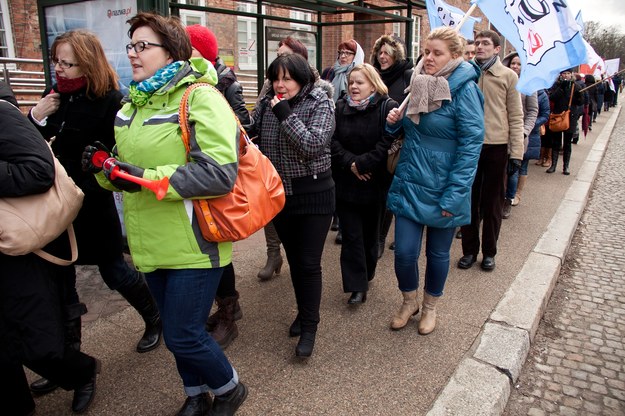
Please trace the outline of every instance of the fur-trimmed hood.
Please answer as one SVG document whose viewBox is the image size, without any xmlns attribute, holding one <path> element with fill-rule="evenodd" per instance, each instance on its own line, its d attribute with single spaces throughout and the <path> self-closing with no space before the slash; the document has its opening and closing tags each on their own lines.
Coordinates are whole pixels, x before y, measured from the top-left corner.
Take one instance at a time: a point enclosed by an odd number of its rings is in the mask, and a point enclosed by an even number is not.
<svg viewBox="0 0 625 416">
<path fill-rule="evenodd" d="M 372 49 L 370 57 L 370 63 L 375 66 L 379 67 L 379 64 L 377 64 L 377 56 L 380 50 L 384 44 L 389 44 L 395 51 L 395 62 L 399 62 L 406 59 L 406 48 L 402 40 L 398 38 L 391 35 L 383 35 L 377 39 Z"/>
<path fill-rule="evenodd" d="M 314 86 L 317 87 L 321 88 L 326 92 L 327 96 L 331 99 L 333 98 L 335 92 L 335 88 L 334 87 L 331 83 L 320 78 L 318 78 L 315 82 Z"/>
</svg>

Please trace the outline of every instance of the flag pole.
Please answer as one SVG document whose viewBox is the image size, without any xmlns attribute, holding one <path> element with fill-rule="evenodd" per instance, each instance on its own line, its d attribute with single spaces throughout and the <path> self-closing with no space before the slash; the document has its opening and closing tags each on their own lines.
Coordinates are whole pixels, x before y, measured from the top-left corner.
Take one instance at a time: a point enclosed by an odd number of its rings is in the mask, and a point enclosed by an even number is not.
<svg viewBox="0 0 625 416">
<path fill-rule="evenodd" d="M 475 10 L 477 7 L 477 3 L 475 3 L 471 5 L 471 6 L 465 14 L 459 23 L 455 28 L 456 31 L 458 32 L 463 25 L 470 16 Z"/>
<path fill-rule="evenodd" d="M 579 92 L 583 92 L 594 87 L 595 87 L 601 82 L 605 81 L 614 77 L 614 76 L 622 73 L 625 72 L 625 69 L 622 70 L 617 72 L 608 77 L 605 78 L 600 81 L 595 82 L 595 84 L 593 84 L 580 90 Z"/>
<path fill-rule="evenodd" d="M 455 32 L 459 32 L 461 28 L 466 21 L 475 10 L 477 7 L 477 3 L 475 3 L 471 5 L 471 6 L 468 10 L 464 15 L 460 22 L 454 28 Z M 401 104 L 398 109 L 399 110 L 399 114 L 402 114 L 406 107 L 410 99 L 412 93 L 408 93 L 406 97 Z"/>
</svg>

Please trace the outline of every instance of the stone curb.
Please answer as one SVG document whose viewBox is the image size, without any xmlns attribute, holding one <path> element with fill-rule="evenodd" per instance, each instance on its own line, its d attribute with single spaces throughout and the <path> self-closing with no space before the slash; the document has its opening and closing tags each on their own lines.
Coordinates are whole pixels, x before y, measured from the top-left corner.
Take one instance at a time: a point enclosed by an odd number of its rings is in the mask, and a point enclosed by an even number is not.
<svg viewBox="0 0 625 416">
<path fill-rule="evenodd" d="M 505 409 L 511 390 L 511 386 L 518 378 L 546 307 L 557 280 L 568 249 L 587 201 L 593 183 L 621 108 L 617 106 L 614 110 L 584 161 L 577 176 L 569 188 L 556 213 L 524 264 L 522 268 L 492 313 L 472 347 L 462 360 L 427 414 L 431 416 L 446 415 L 501 415 Z"/>
</svg>

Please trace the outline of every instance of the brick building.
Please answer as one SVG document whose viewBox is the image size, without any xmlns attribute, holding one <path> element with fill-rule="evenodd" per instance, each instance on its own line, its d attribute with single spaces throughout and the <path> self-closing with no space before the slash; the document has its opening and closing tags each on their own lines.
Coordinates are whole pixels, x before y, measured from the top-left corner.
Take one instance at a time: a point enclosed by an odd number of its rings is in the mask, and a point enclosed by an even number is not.
<svg viewBox="0 0 625 416">
<path fill-rule="evenodd" d="M 333 1 L 333 6 L 339 1 L 346 4 L 345 9 L 323 4 L 312 10 L 309 2 L 300 2 L 301 9 L 281 5 L 278 1 L 266 1 L 261 10 L 264 31 L 259 38 L 256 11 L 256 2 L 227 0 L 179 0 L 179 5 L 171 8 L 170 13 L 179 15 L 185 24 L 202 24 L 214 31 L 219 41 L 219 54 L 227 64 L 234 67 L 242 82 L 249 102 L 257 93 L 257 86 L 263 75 L 258 69 L 260 53 L 264 66 L 274 58 L 275 54 L 268 36 L 273 32 L 312 38 L 308 44 L 311 62 L 321 70 L 335 62 L 338 43 L 353 38 L 362 46 L 367 62 L 372 47 L 376 39 L 383 34 L 394 34 L 407 41 L 409 46 L 408 55 L 414 58 L 419 55 L 422 45 L 422 41 L 430 30 L 424 2 L 420 0 L 368 0 L 364 2 L 343 0 Z M 20 0 L 0 0 L 0 57 L 44 59 L 38 4 L 77 3 L 73 0 L 44 1 Z M 128 3 L 138 4 L 144 9 L 158 9 L 159 4 L 169 4 L 163 1 L 132 0 Z M 402 17 L 407 17 L 406 7 L 409 2 L 411 6 L 413 22 L 392 21 L 378 13 Z M 466 11 L 470 5 L 469 0 L 446 0 L 449 3 Z M 19 64 L 19 70 L 43 71 L 43 65 Z M 489 27 L 478 8 L 473 15 L 484 19 L 474 27 L 476 31 Z M 317 53 L 315 44 L 321 45 L 322 53 Z M 297 1 L 285 2 L 297 5 Z M 113 5 L 123 3 L 111 1 Z M 318 22 L 323 24 L 318 30 Z M 365 6 L 359 8 L 348 6 Z M 268 42 L 258 41 L 262 38 Z"/>
</svg>

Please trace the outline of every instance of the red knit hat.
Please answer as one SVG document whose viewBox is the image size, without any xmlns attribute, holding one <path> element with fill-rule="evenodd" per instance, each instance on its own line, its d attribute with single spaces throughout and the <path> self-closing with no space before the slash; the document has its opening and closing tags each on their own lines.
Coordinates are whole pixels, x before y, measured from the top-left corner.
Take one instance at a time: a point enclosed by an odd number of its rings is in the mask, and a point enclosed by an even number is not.
<svg viewBox="0 0 625 416">
<path fill-rule="evenodd" d="M 186 30 L 188 34 L 193 48 L 199 51 L 202 56 L 214 64 L 218 55 L 218 45 L 216 37 L 211 30 L 196 23 L 195 25 L 187 26 Z"/>
</svg>

